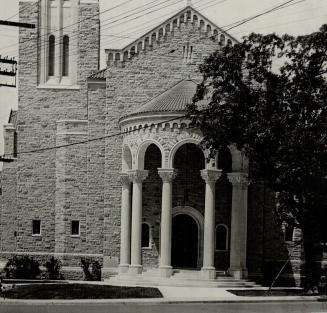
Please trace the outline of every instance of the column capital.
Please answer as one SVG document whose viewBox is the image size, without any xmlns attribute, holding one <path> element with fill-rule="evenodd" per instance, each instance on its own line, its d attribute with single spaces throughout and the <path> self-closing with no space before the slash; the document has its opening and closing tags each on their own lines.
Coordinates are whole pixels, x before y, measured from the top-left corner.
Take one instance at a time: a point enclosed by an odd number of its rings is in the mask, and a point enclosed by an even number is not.
<svg viewBox="0 0 327 313">
<path fill-rule="evenodd" d="M 222 170 L 214 169 L 203 169 L 205 170 L 201 170 L 201 176 L 202 178 L 207 184 L 214 183 L 220 178 L 222 174 Z"/>
<path fill-rule="evenodd" d="M 128 173 L 130 180 L 134 183 L 141 183 L 146 179 L 148 175 L 148 171 L 146 170 L 132 170 L 128 172 Z"/>
<path fill-rule="evenodd" d="M 228 178 L 229 182 L 234 186 L 232 187 L 238 186 L 236 187 L 241 187 L 242 189 L 246 189 L 250 184 L 250 182 L 248 178 L 248 173 L 240 172 L 237 172 L 233 173 L 228 173 Z"/>
<path fill-rule="evenodd" d="M 123 187 L 128 187 L 130 185 L 131 181 L 130 177 L 128 173 L 121 173 L 120 176 L 120 181 Z"/>
<path fill-rule="evenodd" d="M 158 168 L 158 174 L 161 178 L 164 183 L 168 183 L 175 179 L 177 175 L 177 170 L 174 169 Z"/>
</svg>

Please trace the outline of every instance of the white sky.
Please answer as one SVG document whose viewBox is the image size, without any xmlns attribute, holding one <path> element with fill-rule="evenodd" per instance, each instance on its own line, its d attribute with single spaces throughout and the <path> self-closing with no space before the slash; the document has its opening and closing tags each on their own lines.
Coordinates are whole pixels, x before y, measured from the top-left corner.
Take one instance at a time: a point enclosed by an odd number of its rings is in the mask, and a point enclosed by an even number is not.
<svg viewBox="0 0 327 313">
<path fill-rule="evenodd" d="M 100 11 L 102 12 L 120 4 L 126 3 L 117 8 L 104 13 L 100 15 L 101 23 L 101 63 L 104 67 L 104 56 L 103 52 L 105 48 L 121 48 L 171 16 L 186 5 L 187 0 L 100 0 Z M 238 39 L 251 32 L 270 33 L 275 32 L 279 34 L 287 33 L 295 35 L 310 33 L 319 29 L 322 24 L 327 22 L 327 0 L 296 0 L 297 4 L 264 16 L 254 20 L 230 31 L 231 35 Z M 222 28 L 226 25 L 257 14 L 282 3 L 287 0 L 192 0 L 193 5 L 200 12 Z M 17 89 L 12 88 L 0 87 L 0 156 L 3 152 L 3 125 L 7 122 L 11 108 L 17 109 Z M 15 27 L 0 26 L 0 54 L 17 57 L 18 31 Z M 0 20 L 9 19 L 18 22 L 18 0 L 0 0 Z M 14 45 L 9 48 L 4 47 Z M 126 15 L 130 16 L 123 19 Z"/>
</svg>

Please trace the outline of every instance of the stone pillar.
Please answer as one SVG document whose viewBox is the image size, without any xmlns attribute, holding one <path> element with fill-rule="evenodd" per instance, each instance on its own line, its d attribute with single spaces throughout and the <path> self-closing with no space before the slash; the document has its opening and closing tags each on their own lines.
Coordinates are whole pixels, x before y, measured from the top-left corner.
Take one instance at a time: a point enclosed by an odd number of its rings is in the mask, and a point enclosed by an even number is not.
<svg viewBox="0 0 327 313">
<path fill-rule="evenodd" d="M 121 176 L 122 189 L 121 212 L 121 234 L 120 257 L 119 274 L 127 273 L 129 268 L 130 262 L 130 249 L 131 227 L 130 219 L 131 215 L 131 205 L 130 200 L 131 186 L 131 182 L 128 174 L 123 173 Z"/>
<path fill-rule="evenodd" d="M 146 178 L 148 174 L 148 171 L 140 170 L 133 170 L 129 172 L 130 178 L 133 183 L 132 208 L 132 214 L 131 237 L 131 264 L 129 268 L 129 273 L 133 275 L 139 274 L 142 272 L 141 257 L 141 244 L 142 222 L 142 183 Z"/>
<path fill-rule="evenodd" d="M 172 180 L 176 177 L 177 173 L 174 169 L 158 169 L 158 173 L 161 178 L 163 182 L 162 191 L 162 203 L 161 222 L 161 226 L 160 259 L 160 272 L 162 277 L 170 277 L 172 273 L 171 260 L 171 250 L 172 228 Z"/>
<path fill-rule="evenodd" d="M 233 275 L 237 279 L 242 279 L 247 277 L 246 255 L 247 233 L 247 204 L 248 188 L 249 182 L 247 173 L 239 172 L 228 174 L 228 180 L 233 184 L 232 201 L 231 228 L 230 260 L 230 264 L 229 273 Z"/>
<path fill-rule="evenodd" d="M 203 266 L 201 270 L 203 279 L 215 279 L 216 274 L 216 270 L 214 266 L 215 242 L 215 185 L 217 180 L 221 175 L 222 170 L 210 169 L 202 170 L 201 173 L 202 178 L 206 181 L 205 198 L 205 207 L 204 230 L 204 245 Z"/>
</svg>

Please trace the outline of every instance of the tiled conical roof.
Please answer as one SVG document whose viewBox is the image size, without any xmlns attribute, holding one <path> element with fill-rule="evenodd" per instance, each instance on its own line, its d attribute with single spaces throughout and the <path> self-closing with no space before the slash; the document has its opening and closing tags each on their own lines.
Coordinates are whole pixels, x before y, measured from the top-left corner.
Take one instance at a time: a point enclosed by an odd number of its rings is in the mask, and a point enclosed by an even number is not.
<svg viewBox="0 0 327 313">
<path fill-rule="evenodd" d="M 192 99 L 196 91 L 197 85 L 194 81 L 190 80 L 182 80 L 174 86 L 155 98 L 154 98 L 137 110 L 128 115 L 140 115 L 146 113 L 174 112 L 182 112 L 186 111 L 186 106 L 192 103 Z"/>
</svg>

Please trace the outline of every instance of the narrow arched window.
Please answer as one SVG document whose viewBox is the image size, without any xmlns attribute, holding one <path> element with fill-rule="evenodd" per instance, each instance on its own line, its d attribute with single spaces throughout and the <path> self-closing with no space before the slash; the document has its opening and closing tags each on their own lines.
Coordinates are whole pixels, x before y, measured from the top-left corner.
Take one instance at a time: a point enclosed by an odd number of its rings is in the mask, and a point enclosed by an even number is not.
<svg viewBox="0 0 327 313">
<path fill-rule="evenodd" d="M 150 228 L 149 224 L 145 223 L 142 223 L 142 248 L 150 248 L 151 245 L 150 240 Z"/>
<path fill-rule="evenodd" d="M 220 43 L 223 47 L 225 44 L 225 35 L 221 34 L 220 39 Z"/>
<path fill-rule="evenodd" d="M 54 76 L 55 64 L 55 37 L 54 35 L 50 35 L 49 38 L 49 45 L 48 66 L 48 75 L 50 76 Z"/>
<path fill-rule="evenodd" d="M 63 35 L 63 51 L 62 68 L 62 76 L 69 76 L 69 38 L 66 34 L 64 37 Z"/>
<path fill-rule="evenodd" d="M 227 226 L 221 224 L 216 226 L 216 239 L 215 246 L 216 250 L 221 251 L 227 251 L 228 249 L 228 231 Z"/>
</svg>

